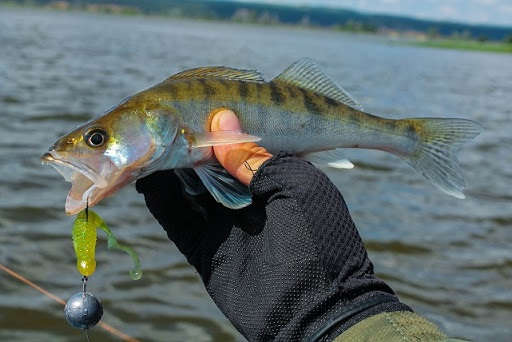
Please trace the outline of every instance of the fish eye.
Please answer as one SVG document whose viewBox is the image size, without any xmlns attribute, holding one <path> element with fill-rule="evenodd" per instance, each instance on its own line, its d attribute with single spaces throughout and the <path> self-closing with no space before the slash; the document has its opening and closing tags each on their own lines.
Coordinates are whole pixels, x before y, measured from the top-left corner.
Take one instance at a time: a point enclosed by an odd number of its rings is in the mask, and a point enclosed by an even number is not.
<svg viewBox="0 0 512 342">
<path fill-rule="evenodd" d="M 95 148 L 103 146 L 107 139 L 107 133 L 102 129 L 100 129 L 96 128 L 98 129 L 93 129 L 88 132 L 84 135 L 84 139 L 86 142 L 88 146 Z"/>
</svg>

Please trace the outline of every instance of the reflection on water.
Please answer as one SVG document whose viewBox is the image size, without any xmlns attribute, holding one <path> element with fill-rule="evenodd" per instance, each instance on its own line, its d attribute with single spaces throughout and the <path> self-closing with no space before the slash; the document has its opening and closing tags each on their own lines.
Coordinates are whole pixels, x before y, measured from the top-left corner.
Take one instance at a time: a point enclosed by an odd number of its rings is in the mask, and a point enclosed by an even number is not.
<svg viewBox="0 0 512 342">
<path fill-rule="evenodd" d="M 482 340 L 507 341 L 512 334 L 510 319 L 512 312 L 512 233 L 512 197 L 511 108 L 512 79 L 511 56 L 390 45 L 380 38 L 316 31 L 185 21 L 155 18 L 98 16 L 87 14 L 13 10 L 0 8 L 0 261 L 65 299 L 79 289 L 80 278 L 75 269 L 70 234 L 72 219 L 63 214 L 64 199 L 69 187 L 51 168 L 41 168 L 38 158 L 58 136 L 111 107 L 130 94 L 151 85 L 186 67 L 218 65 L 260 69 L 269 78 L 303 55 L 317 59 L 327 73 L 344 85 L 369 111 L 391 117 L 420 116 L 462 116 L 480 121 L 487 130 L 463 151 L 460 156 L 469 184 L 467 200 L 462 201 L 443 195 L 392 155 L 368 151 L 348 151 L 357 168 L 351 171 L 326 171 L 344 194 L 380 276 L 390 283 L 405 302 L 443 327 L 450 335 Z M 97 252 L 98 266 L 89 287 L 104 300 L 105 321 L 142 340 L 168 341 L 173 340 L 218 341 L 242 339 L 212 303 L 197 276 L 149 214 L 131 185 L 96 208 L 122 240 L 132 243 L 142 258 L 144 279 L 132 282 L 127 274 L 131 261 L 124 254 L 107 251 L 105 239 L 100 240 Z M 61 307 L 19 282 L 0 274 L 0 340 L 35 341 L 83 341 L 82 335 L 65 324 Z M 96 340 L 107 341 L 113 339 L 96 328 L 91 334 Z"/>
</svg>

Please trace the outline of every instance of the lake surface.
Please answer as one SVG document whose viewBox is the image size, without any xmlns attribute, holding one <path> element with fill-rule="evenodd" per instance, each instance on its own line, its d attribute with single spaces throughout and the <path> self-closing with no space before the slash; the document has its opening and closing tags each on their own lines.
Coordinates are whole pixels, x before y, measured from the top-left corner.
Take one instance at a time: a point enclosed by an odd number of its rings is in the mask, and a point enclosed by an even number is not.
<svg viewBox="0 0 512 342">
<path fill-rule="evenodd" d="M 483 341 L 509 341 L 512 334 L 512 105 L 512 55 L 428 49 L 394 44 L 382 38 L 322 31 L 175 20 L 160 18 L 100 16 L 89 14 L 7 9 L 0 7 L 0 261 L 64 299 L 80 289 L 80 276 L 76 270 L 71 238 L 72 219 L 64 214 L 63 207 L 69 185 L 50 167 L 41 167 L 39 159 L 56 138 L 83 122 L 101 114 L 124 98 L 177 72 L 194 66 L 217 65 L 259 69 L 269 79 L 300 57 L 308 56 L 318 61 L 327 74 L 344 86 L 370 112 L 393 118 L 412 116 L 457 116 L 478 120 L 487 130 L 461 151 L 460 158 L 468 183 L 467 200 L 457 200 L 438 191 L 399 159 L 384 153 L 356 150 L 346 151 L 357 168 L 349 171 L 326 171 L 343 193 L 375 265 L 376 272 L 396 290 L 404 302 L 442 327 L 449 335 Z M 141 257 L 144 274 L 142 280 L 132 281 L 127 274 L 132 262 L 125 254 L 108 251 L 104 237 L 97 244 L 97 272 L 90 278 L 89 289 L 103 299 L 106 322 L 143 341 L 237 341 L 243 339 L 210 300 L 196 274 L 147 211 L 142 196 L 130 185 L 96 207 L 120 240 L 133 245 Z M 61 306 L 0 271 L 0 341 L 84 341 L 84 337 L 65 323 Z M 91 333 L 92 341 L 116 341 L 97 327 Z"/>
</svg>

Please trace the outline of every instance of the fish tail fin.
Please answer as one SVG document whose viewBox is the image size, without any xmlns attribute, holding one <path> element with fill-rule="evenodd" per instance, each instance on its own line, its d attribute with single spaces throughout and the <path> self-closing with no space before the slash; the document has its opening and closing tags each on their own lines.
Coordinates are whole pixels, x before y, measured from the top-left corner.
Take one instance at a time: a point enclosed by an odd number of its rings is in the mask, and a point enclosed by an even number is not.
<svg viewBox="0 0 512 342">
<path fill-rule="evenodd" d="M 413 127 L 417 135 L 417 144 L 412 152 L 402 156 L 407 162 L 410 165 L 442 191 L 457 198 L 464 199 L 465 197 L 463 190 L 465 186 L 464 178 L 456 156 L 457 152 L 463 144 L 469 141 L 478 135 L 482 131 L 482 126 L 474 121 L 463 119 L 439 118 L 416 118 L 412 119 L 404 119 L 407 123 L 407 127 Z"/>
</svg>

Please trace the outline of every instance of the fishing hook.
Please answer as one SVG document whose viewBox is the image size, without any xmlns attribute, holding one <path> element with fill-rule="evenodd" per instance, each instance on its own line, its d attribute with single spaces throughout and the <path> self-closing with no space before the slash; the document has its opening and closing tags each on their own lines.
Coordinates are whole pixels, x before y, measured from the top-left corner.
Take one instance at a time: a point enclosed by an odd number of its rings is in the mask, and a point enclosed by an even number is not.
<svg viewBox="0 0 512 342">
<path fill-rule="evenodd" d="M 85 213 L 86 217 L 86 222 L 88 222 L 88 208 L 89 210 L 88 203 L 88 198 L 87 196 L 86 203 Z"/>
</svg>

